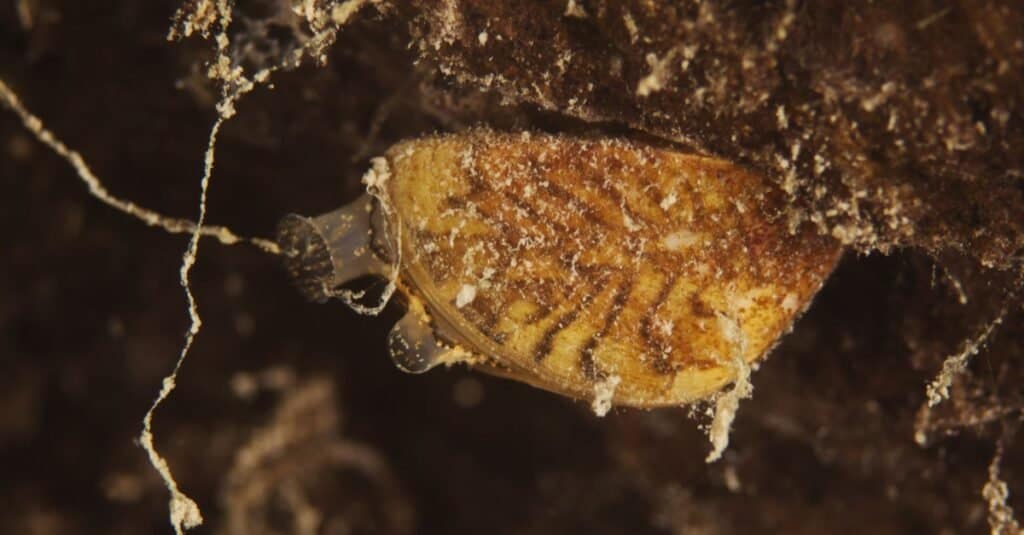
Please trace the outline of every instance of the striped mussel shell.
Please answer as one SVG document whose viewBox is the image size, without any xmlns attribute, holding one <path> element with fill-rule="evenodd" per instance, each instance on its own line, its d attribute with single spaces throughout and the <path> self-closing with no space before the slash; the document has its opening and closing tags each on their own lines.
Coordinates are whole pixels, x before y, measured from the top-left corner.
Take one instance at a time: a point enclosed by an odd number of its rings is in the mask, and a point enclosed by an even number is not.
<svg viewBox="0 0 1024 535">
<path fill-rule="evenodd" d="M 629 139 L 575 137 L 478 129 L 463 133 L 422 138 L 394 145 L 364 177 L 369 193 L 346 207 L 315 218 L 288 216 L 281 224 L 279 238 L 290 270 L 304 294 L 315 300 L 347 295 L 343 284 L 367 273 L 388 278 L 401 293 L 408 312 L 393 328 L 387 345 L 398 367 L 415 373 L 455 361 L 581 400 L 603 399 L 613 405 L 652 407 L 686 404 L 711 397 L 736 378 L 740 369 L 766 355 L 808 305 L 834 266 L 842 249 L 832 238 L 820 235 L 809 225 L 790 225 L 785 195 L 767 179 L 729 162 Z"/>
</svg>

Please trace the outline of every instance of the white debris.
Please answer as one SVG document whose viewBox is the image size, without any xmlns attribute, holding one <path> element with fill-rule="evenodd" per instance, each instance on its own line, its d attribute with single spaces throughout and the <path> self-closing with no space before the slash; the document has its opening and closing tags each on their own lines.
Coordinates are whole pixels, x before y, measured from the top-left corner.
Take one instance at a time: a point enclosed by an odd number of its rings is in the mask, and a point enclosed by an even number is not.
<svg viewBox="0 0 1024 535">
<path fill-rule="evenodd" d="M 369 1 L 365 0 L 349 0 L 349 1 L 333 6 L 331 13 L 332 22 L 339 27 L 346 24 L 352 16 L 364 6 Z M 374 2 L 379 0 L 370 0 Z"/>
<path fill-rule="evenodd" d="M 732 422 L 733 422 L 741 399 L 750 397 L 753 389 L 750 380 L 750 367 L 741 359 L 737 359 L 738 372 L 736 382 L 730 391 L 721 395 L 716 401 L 714 416 L 709 433 L 709 438 L 712 444 L 712 450 L 706 458 L 706 463 L 711 463 L 720 459 L 723 453 L 728 446 Z"/>
<path fill-rule="evenodd" d="M 996 450 L 988 469 L 988 479 L 982 488 L 982 497 L 986 500 L 988 507 L 988 520 L 992 535 L 1021 533 L 1020 526 L 1015 517 L 1013 509 L 1007 502 L 1010 494 L 1008 485 L 1003 480 L 1000 474 L 1000 465 L 1004 451 L 1004 443 L 1006 434 L 996 443 Z"/>
<path fill-rule="evenodd" d="M 709 463 L 719 460 L 729 443 L 729 438 L 732 422 L 734 421 L 740 400 L 751 396 L 753 389 L 750 379 L 751 369 L 743 357 L 746 349 L 746 338 L 737 321 L 729 316 L 720 313 L 717 315 L 719 328 L 724 338 L 729 341 L 733 349 L 732 362 L 736 373 L 736 377 L 733 388 L 729 391 L 718 396 L 715 403 L 714 415 L 709 432 L 709 438 L 712 444 L 712 449 L 705 461 Z"/>
<path fill-rule="evenodd" d="M 583 7 L 576 2 L 576 0 L 568 0 L 565 11 L 564 12 L 564 16 L 570 17 L 581 18 L 586 18 L 587 14 Z"/>
<path fill-rule="evenodd" d="M 594 388 L 594 398 L 592 402 L 591 407 L 596 416 L 603 417 L 608 413 L 612 406 L 612 400 L 617 387 L 621 383 L 621 378 L 617 375 L 610 375 L 603 380 L 595 383 Z"/>
<path fill-rule="evenodd" d="M 785 109 L 784 105 L 779 105 L 776 111 L 777 125 L 780 130 L 786 130 L 789 126 L 789 121 Z"/>
<path fill-rule="evenodd" d="M 471 303 L 475 299 L 477 292 L 476 286 L 467 284 L 463 284 L 456 297 L 456 301 L 455 303 L 457 308 L 461 308 Z"/>
<path fill-rule="evenodd" d="M 949 398 L 949 390 L 955 377 L 963 372 L 967 367 L 971 358 L 978 353 L 985 344 L 997 326 L 1001 324 L 1008 310 L 1004 307 L 998 316 L 984 328 L 978 336 L 965 342 L 960 352 L 949 356 L 945 359 L 942 369 L 936 378 L 927 386 L 926 391 L 928 402 L 928 407 L 934 407 L 944 400 Z"/>
<path fill-rule="evenodd" d="M 788 313 L 792 313 L 796 311 L 799 305 L 799 300 L 797 294 L 790 292 L 785 295 L 781 304 L 782 308 Z"/>
<path fill-rule="evenodd" d="M 642 225 L 639 224 L 631 217 L 625 212 L 624 208 L 622 213 L 623 219 L 623 223 L 626 228 L 629 232 L 635 232 L 642 229 Z"/>
<path fill-rule="evenodd" d="M 481 46 L 486 45 L 489 36 L 487 31 L 481 31 L 478 35 L 478 41 Z"/>
<path fill-rule="evenodd" d="M 664 236 L 661 241 L 663 247 L 669 251 L 680 252 L 697 244 L 702 240 L 703 235 L 699 233 L 695 233 L 688 230 L 677 230 Z"/>
<path fill-rule="evenodd" d="M 669 337 L 671 336 L 674 330 L 674 321 L 670 319 L 655 318 L 653 322 L 655 328 L 662 336 Z"/>
<path fill-rule="evenodd" d="M 678 200 L 677 194 L 673 191 L 667 195 L 662 200 L 659 205 L 661 209 L 666 211 L 674 205 L 675 205 Z"/>
<path fill-rule="evenodd" d="M 382 190 L 386 184 L 391 175 L 390 169 L 386 158 L 382 157 L 376 157 L 371 160 L 371 168 L 363 175 L 362 180 L 363 184 L 369 189 Z"/>
<path fill-rule="evenodd" d="M 669 80 L 671 73 L 670 68 L 674 60 L 678 53 L 677 49 L 673 48 L 660 58 L 655 53 L 648 53 L 645 58 L 650 68 L 650 73 L 639 81 L 635 92 L 638 97 L 646 97 L 653 93 L 662 90 Z"/>
</svg>

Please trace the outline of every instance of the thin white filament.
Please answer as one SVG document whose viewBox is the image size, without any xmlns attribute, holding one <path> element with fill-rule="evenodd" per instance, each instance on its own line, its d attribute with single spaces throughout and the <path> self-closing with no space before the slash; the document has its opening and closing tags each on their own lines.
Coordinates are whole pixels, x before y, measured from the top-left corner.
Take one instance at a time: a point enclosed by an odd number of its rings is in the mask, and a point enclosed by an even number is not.
<svg viewBox="0 0 1024 535">
<path fill-rule="evenodd" d="M 0 79 L 0 100 L 17 115 L 26 129 L 68 163 L 87 187 L 91 195 L 108 206 L 138 219 L 147 225 L 158 227 L 172 234 L 195 233 L 197 226 L 195 222 L 187 219 L 172 217 L 138 205 L 134 202 L 117 197 L 110 193 L 86 163 L 80 153 L 71 149 L 44 126 L 42 120 L 27 109 L 16 94 L 4 81 Z M 249 238 L 240 236 L 228 228 L 221 226 L 203 226 L 200 231 L 200 235 L 214 238 L 226 245 L 232 245 L 242 242 L 250 243 L 269 253 L 279 254 L 277 244 L 271 240 L 260 238 Z"/>
</svg>

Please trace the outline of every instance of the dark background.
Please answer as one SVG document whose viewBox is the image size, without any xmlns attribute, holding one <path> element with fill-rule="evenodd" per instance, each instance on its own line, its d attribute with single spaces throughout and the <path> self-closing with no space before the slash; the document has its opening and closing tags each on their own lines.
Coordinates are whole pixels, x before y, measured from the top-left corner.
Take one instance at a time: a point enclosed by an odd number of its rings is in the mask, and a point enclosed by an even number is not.
<svg viewBox="0 0 1024 535">
<path fill-rule="evenodd" d="M 300 512 L 318 511 L 320 533 L 745 533 L 757 531 L 799 533 L 970 533 L 987 531 L 987 505 L 981 494 L 998 437 L 1009 437 L 1001 470 L 1010 487 L 1010 504 L 1023 508 L 1022 449 L 1012 438 L 1021 405 L 1022 312 L 1007 271 L 982 270 L 969 246 L 951 238 L 949 246 L 910 243 L 886 255 L 849 252 L 807 313 L 754 376 L 754 397 L 742 403 L 725 459 L 710 466 L 703 461 L 710 445 L 697 427 L 707 420 L 680 410 L 617 410 L 600 420 L 584 404 L 458 368 L 411 377 L 392 367 L 383 340 L 396 313 L 374 318 L 356 316 L 340 303 L 308 305 L 291 286 L 277 259 L 246 245 L 229 247 L 204 239 L 192 285 L 204 322 L 173 397 L 155 414 L 156 441 L 184 491 L 199 502 L 207 521 L 196 533 L 299 533 Z M 188 240 L 146 226 L 93 200 L 71 169 L 4 112 L 0 117 L 0 491 L 0 531 L 7 533 L 167 533 L 166 491 L 136 442 L 142 418 L 179 351 L 188 321 L 177 269 Z M 507 127 L 623 132 L 633 119 L 588 126 L 555 110 L 539 111 L 527 98 L 501 107 L 499 96 L 436 75 L 436 65 L 408 44 L 430 31 L 415 3 L 381 16 L 368 10 L 340 36 L 325 67 L 306 66 L 282 73 L 239 103 L 239 115 L 225 125 L 209 192 L 209 222 L 267 238 L 284 213 L 320 214 L 356 197 L 368 159 L 399 139 L 484 122 Z M 59 137 L 80 153 L 114 194 L 168 214 L 194 218 L 216 87 L 201 74 L 211 46 L 202 40 L 166 41 L 175 2 L 25 0 L 31 21 L 18 15 L 16 2 L 0 3 L 0 74 Z M 996 316 L 1010 295 L 1007 318 L 927 427 L 919 424 L 926 385 L 949 354 Z M 286 438 L 251 462 L 239 454 L 269 443 L 268 428 Z M 265 20 L 261 2 L 249 2 L 243 20 Z M 964 220 L 985 232 L 1005 220 Z M 959 305 L 952 278 L 961 282 L 970 300 Z M 913 441 L 918 427 L 931 439 L 924 448 Z M 986 254 L 1013 249 L 979 241 Z M 1018 113 L 1005 138 L 1021 134 Z M 980 174 L 971 187 L 988 187 Z"/>
</svg>

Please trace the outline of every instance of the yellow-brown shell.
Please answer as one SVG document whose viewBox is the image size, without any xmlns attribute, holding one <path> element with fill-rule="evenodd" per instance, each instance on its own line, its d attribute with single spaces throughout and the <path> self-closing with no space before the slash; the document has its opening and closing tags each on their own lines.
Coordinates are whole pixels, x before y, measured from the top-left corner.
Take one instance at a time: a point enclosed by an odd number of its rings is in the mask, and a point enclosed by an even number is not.
<svg viewBox="0 0 1024 535">
<path fill-rule="evenodd" d="M 613 385 L 612 404 L 648 407 L 681 404 L 708 397 L 736 378 L 738 356 L 748 363 L 766 354 L 809 302 L 835 264 L 840 248 L 832 241 L 804 227 L 791 234 L 786 222 L 783 196 L 769 181 L 724 161 L 620 139 L 585 139 L 539 134 L 507 134 L 480 129 L 469 133 L 426 138 L 398 144 L 386 153 L 387 170 L 379 172 L 373 188 L 386 208 L 390 237 L 400 237 L 402 288 L 413 297 L 414 310 L 424 310 L 441 338 L 477 355 L 475 366 L 569 396 L 590 400 L 603 385 Z"/>
</svg>

